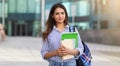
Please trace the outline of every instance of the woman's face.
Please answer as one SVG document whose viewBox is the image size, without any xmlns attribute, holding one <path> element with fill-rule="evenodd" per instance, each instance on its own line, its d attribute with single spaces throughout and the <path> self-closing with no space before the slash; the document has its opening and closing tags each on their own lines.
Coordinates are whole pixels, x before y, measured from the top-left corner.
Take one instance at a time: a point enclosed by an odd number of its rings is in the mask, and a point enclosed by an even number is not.
<svg viewBox="0 0 120 66">
<path fill-rule="evenodd" d="M 65 11 L 61 8 L 57 7 L 59 8 L 56 8 L 54 13 L 53 16 L 52 16 L 57 23 L 64 23 L 65 17 Z"/>
</svg>

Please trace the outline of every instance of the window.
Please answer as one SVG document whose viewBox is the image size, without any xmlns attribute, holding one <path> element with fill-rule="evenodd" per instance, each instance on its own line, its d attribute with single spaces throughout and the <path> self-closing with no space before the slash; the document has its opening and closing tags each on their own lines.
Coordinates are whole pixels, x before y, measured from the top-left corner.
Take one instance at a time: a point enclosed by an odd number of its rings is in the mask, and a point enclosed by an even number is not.
<svg viewBox="0 0 120 66">
<path fill-rule="evenodd" d="M 85 21 L 83 22 L 76 22 L 75 25 L 77 28 L 77 29 L 84 30 L 88 30 L 89 28 L 89 22 Z M 74 25 L 72 23 L 69 25 Z"/>
<path fill-rule="evenodd" d="M 28 12 L 31 13 L 35 13 L 35 3 L 36 5 L 35 0 L 28 0 Z M 39 8 L 40 8 L 40 7 L 39 6 Z"/>
<path fill-rule="evenodd" d="M 17 7 L 18 8 L 16 8 L 18 13 L 26 13 L 27 11 L 27 0 L 17 0 L 17 5 L 16 3 Z M 13 6 L 14 6 L 14 5 L 13 4 Z"/>
<path fill-rule="evenodd" d="M 88 8 L 89 5 L 87 1 L 79 1 L 79 8 L 81 8 L 77 11 L 79 11 L 79 15 L 76 16 L 88 16 L 89 14 L 89 6 Z"/>
<path fill-rule="evenodd" d="M 97 29 L 97 21 L 94 21 L 93 24 L 93 28 L 94 30 Z"/>
<path fill-rule="evenodd" d="M 2 17 L 2 3 L 0 1 L 0 17 Z"/>
<path fill-rule="evenodd" d="M 70 6 L 70 2 L 64 2 L 63 4 L 65 7 L 69 16 L 70 16 L 71 9 Z"/>
<path fill-rule="evenodd" d="M 108 22 L 109 21 L 105 20 L 100 22 L 101 28 L 102 29 L 107 29 L 108 27 Z"/>
<path fill-rule="evenodd" d="M 117 25 L 119 29 L 120 27 L 120 20 L 118 20 Z"/>
<path fill-rule="evenodd" d="M 0 2 L 1 4 L 2 0 L 0 0 Z"/>
<path fill-rule="evenodd" d="M 107 13 L 108 7 L 108 5 L 109 1 L 107 0 L 95 0 L 94 3 L 95 3 L 94 8 L 95 6 L 94 14 L 97 15 L 99 9 L 100 13 L 104 14 Z"/>
<path fill-rule="evenodd" d="M 8 0 L 8 8 L 9 8 L 8 12 L 11 13 L 15 13 L 16 12 L 15 8 L 16 10 L 16 0 Z"/>
<path fill-rule="evenodd" d="M 7 6 L 8 4 L 5 2 L 5 4 L 3 5 L 2 1 L 0 1 L 0 17 L 2 17 L 3 14 L 2 13 L 3 13 L 3 11 L 4 11 L 4 16 L 7 17 L 7 9 L 8 9 Z M 3 7 L 4 7 L 4 10 L 3 10 Z M 5 11 L 4 10 L 5 10 Z"/>
</svg>

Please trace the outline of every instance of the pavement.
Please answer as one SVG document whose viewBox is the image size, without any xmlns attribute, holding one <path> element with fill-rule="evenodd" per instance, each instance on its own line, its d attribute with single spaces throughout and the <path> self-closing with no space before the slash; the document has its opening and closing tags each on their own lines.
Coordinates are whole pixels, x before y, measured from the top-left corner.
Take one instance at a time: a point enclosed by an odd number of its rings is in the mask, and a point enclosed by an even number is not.
<svg viewBox="0 0 120 66">
<path fill-rule="evenodd" d="M 87 43 L 91 51 L 93 59 L 92 60 L 92 65 L 90 66 L 120 66 L 120 46 L 114 46 L 103 44 L 91 43 Z"/>
<path fill-rule="evenodd" d="M 0 41 L 0 66 L 47 66 L 48 64 L 47 62 L 42 59 L 40 52 L 42 42 L 41 38 L 37 37 L 7 37 L 6 41 Z"/>
<path fill-rule="evenodd" d="M 41 47 L 42 43 L 42 41 L 41 37 L 21 37 L 17 36 L 19 37 L 6 37 L 8 38 L 4 41 L 1 41 L 0 39 L 0 66 L 48 66 L 48 62 L 42 59 L 40 52 Z M 86 41 L 86 43 L 89 47 L 91 51 L 93 59 L 92 60 L 92 66 L 120 66 L 120 46 L 114 46 L 102 44 L 92 43 L 87 43 Z"/>
</svg>

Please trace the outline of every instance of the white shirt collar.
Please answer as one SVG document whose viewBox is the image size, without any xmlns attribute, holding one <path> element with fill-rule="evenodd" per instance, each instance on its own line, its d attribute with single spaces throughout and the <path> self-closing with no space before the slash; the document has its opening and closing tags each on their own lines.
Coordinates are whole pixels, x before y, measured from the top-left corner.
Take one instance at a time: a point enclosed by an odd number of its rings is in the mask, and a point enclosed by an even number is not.
<svg viewBox="0 0 120 66">
<path fill-rule="evenodd" d="M 54 24 L 53 29 L 58 30 L 58 29 Z M 64 26 L 67 28 L 69 28 L 69 25 Z"/>
</svg>

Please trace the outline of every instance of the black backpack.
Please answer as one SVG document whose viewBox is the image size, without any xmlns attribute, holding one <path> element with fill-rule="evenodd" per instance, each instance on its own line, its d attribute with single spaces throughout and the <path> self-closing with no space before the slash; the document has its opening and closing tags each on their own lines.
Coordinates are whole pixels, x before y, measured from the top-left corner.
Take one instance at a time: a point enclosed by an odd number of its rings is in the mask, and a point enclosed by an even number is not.
<svg viewBox="0 0 120 66">
<path fill-rule="evenodd" d="M 82 41 L 82 42 L 84 49 L 83 54 L 80 55 L 78 59 L 76 59 L 76 62 L 77 66 L 91 66 L 91 60 L 92 58 L 90 50 L 88 46 Z M 75 26 L 69 26 L 69 32 L 75 32 Z"/>
</svg>

